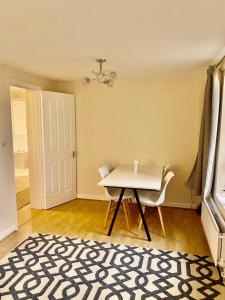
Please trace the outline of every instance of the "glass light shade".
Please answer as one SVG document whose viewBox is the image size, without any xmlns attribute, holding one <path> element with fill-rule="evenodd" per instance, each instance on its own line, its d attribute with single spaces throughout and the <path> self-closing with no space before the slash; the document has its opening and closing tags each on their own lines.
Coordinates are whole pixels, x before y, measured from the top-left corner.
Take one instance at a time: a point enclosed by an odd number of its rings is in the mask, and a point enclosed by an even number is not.
<svg viewBox="0 0 225 300">
<path fill-rule="evenodd" d="M 107 83 L 108 87 L 113 87 L 114 83 L 114 81 L 110 79 L 109 81 L 108 79 L 108 85 Z"/>
<path fill-rule="evenodd" d="M 82 80 L 82 81 L 84 85 L 88 85 L 90 83 L 91 79 L 87 77 L 84 77 Z"/>
<path fill-rule="evenodd" d="M 115 71 L 111 71 L 111 73 L 110 74 L 112 79 L 115 79 L 117 77 L 117 73 Z"/>
</svg>

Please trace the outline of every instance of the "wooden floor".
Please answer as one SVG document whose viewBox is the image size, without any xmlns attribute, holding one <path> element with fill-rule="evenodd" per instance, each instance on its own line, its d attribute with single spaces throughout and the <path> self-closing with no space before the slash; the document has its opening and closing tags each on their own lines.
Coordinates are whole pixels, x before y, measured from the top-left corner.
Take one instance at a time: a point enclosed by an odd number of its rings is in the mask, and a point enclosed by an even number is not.
<svg viewBox="0 0 225 300">
<path fill-rule="evenodd" d="M 18 176 L 15 178 L 16 188 L 16 193 L 20 192 L 20 191 L 24 190 L 29 187 L 29 176 Z"/>
<path fill-rule="evenodd" d="M 107 202 L 103 201 L 84 200 L 78 199 L 49 210 L 44 211 L 32 210 L 32 213 L 27 206 L 20 212 L 19 219 L 20 226 L 18 231 L 13 233 L 2 241 L 0 243 L 0 258 L 4 256 L 14 248 L 33 232 L 45 233 L 78 237 L 108 242 L 112 242 L 143 247 L 164 249 L 188 252 L 201 255 L 209 255 L 209 251 L 201 224 L 200 218 L 194 210 L 163 207 L 162 211 L 164 219 L 167 237 L 162 237 L 161 229 L 157 210 L 147 210 L 146 215 L 151 233 L 152 241 L 148 243 L 143 227 L 139 236 L 137 235 L 138 219 L 138 215 L 136 205 L 130 205 L 130 212 L 131 228 L 128 232 L 125 221 L 124 216 L 120 213 L 115 224 L 111 237 L 106 236 L 109 223 L 106 230 L 103 229 L 104 218 L 107 207 Z"/>
<path fill-rule="evenodd" d="M 26 205 L 17 211 L 18 224 L 19 228 L 26 223 L 36 216 L 38 214 L 42 213 L 42 210 L 35 209 L 31 209 L 30 206 L 30 204 L 28 204 Z"/>
<path fill-rule="evenodd" d="M 18 210 L 22 208 L 26 205 L 30 203 L 30 199 L 29 184 L 29 176 L 16 176 L 15 180 L 16 186 L 16 192 L 17 210 Z"/>
</svg>

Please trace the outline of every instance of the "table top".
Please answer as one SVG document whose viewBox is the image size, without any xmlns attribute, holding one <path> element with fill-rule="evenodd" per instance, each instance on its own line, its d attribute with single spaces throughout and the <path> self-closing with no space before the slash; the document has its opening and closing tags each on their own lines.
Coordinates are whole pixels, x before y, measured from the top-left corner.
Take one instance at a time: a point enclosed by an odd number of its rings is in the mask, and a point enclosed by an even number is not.
<svg viewBox="0 0 225 300">
<path fill-rule="evenodd" d="M 153 190 L 159 191 L 161 187 L 163 167 L 155 166 L 138 166 L 138 173 L 134 173 L 134 165 L 120 165 L 115 168 L 112 172 L 98 183 L 99 186 L 109 187 L 130 188 L 142 189 Z"/>
</svg>

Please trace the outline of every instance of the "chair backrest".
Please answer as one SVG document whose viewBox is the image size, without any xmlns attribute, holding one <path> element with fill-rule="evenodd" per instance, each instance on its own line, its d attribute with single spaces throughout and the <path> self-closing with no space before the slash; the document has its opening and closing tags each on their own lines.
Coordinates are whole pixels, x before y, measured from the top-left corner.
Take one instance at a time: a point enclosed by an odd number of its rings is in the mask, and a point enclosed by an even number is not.
<svg viewBox="0 0 225 300">
<path fill-rule="evenodd" d="M 111 173 L 114 168 L 113 167 L 111 163 L 110 162 L 106 162 L 103 166 L 98 169 L 99 172 L 102 179 L 106 177 L 109 173 Z"/>
<path fill-rule="evenodd" d="M 163 166 L 163 176 L 168 172 L 170 168 L 170 164 L 165 164 L 167 165 Z"/>
<path fill-rule="evenodd" d="M 103 166 L 98 169 L 99 172 L 102 179 L 106 177 L 107 175 L 111 173 L 114 168 L 110 162 L 106 162 Z M 110 189 L 106 188 L 105 187 L 105 192 L 107 197 L 110 198 Z"/>
<path fill-rule="evenodd" d="M 168 171 L 170 172 L 167 172 L 163 178 L 162 182 L 162 186 L 161 189 L 159 193 L 160 193 L 159 199 L 157 200 L 157 204 L 160 205 L 165 201 L 165 196 L 167 187 L 172 178 L 175 176 L 173 172 L 172 171 Z"/>
<path fill-rule="evenodd" d="M 105 165 L 108 169 L 110 173 L 111 172 L 114 170 L 114 167 L 111 162 L 108 162 L 104 163 L 104 167 Z"/>
</svg>

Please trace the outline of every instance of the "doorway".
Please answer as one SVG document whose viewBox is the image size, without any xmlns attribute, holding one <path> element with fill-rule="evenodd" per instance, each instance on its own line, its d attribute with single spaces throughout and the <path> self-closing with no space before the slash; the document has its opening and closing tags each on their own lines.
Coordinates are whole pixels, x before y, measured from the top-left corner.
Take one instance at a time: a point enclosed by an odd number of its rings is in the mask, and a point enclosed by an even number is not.
<svg viewBox="0 0 225 300">
<path fill-rule="evenodd" d="M 40 210 L 31 209 L 30 202 L 31 202 L 30 193 L 30 181 L 29 158 L 28 136 L 27 129 L 27 116 L 26 93 L 26 89 L 24 88 L 14 86 L 10 86 L 11 117 L 12 127 L 13 146 L 14 164 L 15 185 L 16 195 L 16 202 L 18 223 L 19 227 L 31 219 L 33 215 L 37 214 Z"/>
</svg>

